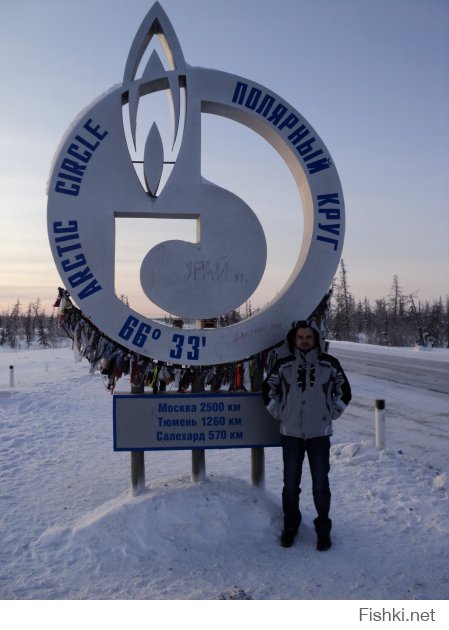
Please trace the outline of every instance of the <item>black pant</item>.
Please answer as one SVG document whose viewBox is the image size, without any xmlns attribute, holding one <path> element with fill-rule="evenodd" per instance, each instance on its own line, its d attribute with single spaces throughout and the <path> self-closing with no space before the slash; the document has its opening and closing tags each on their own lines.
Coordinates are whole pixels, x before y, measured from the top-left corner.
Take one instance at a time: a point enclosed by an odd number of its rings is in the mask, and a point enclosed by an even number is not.
<svg viewBox="0 0 449 630">
<path fill-rule="evenodd" d="M 308 439 L 307 440 L 295 437 L 281 435 L 281 443 L 283 450 L 284 474 L 284 485 L 282 495 L 282 500 L 284 515 L 284 529 L 291 531 L 297 531 L 301 521 L 301 514 L 299 508 L 299 500 L 303 461 L 306 453 L 307 453 L 312 479 L 312 487 L 314 504 L 318 515 L 314 522 L 318 536 L 330 533 L 332 523 L 329 517 L 331 495 L 328 476 L 330 468 L 329 460 L 330 448 L 330 438 L 326 436 Z"/>
</svg>

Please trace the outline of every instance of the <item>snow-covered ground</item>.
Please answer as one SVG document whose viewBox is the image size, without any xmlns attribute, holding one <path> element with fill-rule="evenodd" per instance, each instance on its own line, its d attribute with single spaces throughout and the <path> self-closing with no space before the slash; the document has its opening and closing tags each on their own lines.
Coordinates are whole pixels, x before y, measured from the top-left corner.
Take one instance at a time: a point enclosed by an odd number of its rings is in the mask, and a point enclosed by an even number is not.
<svg viewBox="0 0 449 630">
<path fill-rule="evenodd" d="M 426 362 L 439 363 L 449 376 L 449 350 L 418 352 L 407 349 L 387 349 L 334 342 L 330 351 L 353 354 L 355 363 L 343 363 L 353 387 L 353 401 L 345 415 L 336 423 L 331 456 L 333 547 L 326 554 L 315 551 L 314 514 L 307 465 L 301 498 L 303 522 L 296 544 L 290 549 L 280 548 L 282 465 L 280 448 L 265 449 L 266 489 L 257 489 L 250 484 L 250 452 L 245 449 L 206 451 L 207 480 L 195 484 L 191 479 L 191 451 L 146 452 L 146 492 L 135 498 L 130 491 L 130 453 L 112 451 L 112 397 L 104 388 L 99 375 L 90 376 L 87 362 L 75 363 L 71 349 L 0 351 L 0 518 L 2 538 L 0 548 L 0 598 L 4 600 L 148 599 L 153 600 L 439 600 L 442 606 L 449 595 L 449 402 L 447 393 L 432 390 L 421 381 L 416 387 L 366 375 L 360 367 L 367 353 L 401 356 L 406 364 L 426 375 Z M 387 449 L 376 450 L 374 430 L 374 399 L 387 399 Z M 9 388 L 9 365 L 14 365 L 14 389 Z M 130 391 L 124 378 L 116 389 Z"/>
</svg>

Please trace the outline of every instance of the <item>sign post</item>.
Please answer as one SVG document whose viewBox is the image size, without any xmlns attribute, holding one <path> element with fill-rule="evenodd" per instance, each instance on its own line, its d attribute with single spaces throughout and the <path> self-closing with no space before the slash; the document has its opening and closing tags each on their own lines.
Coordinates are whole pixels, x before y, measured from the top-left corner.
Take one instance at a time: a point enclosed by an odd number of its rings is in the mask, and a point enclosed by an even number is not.
<svg viewBox="0 0 449 630">
<path fill-rule="evenodd" d="M 136 496 L 142 492 L 145 487 L 145 471 L 144 450 L 133 450 L 131 453 L 131 482 L 133 495 Z M 135 386 L 131 384 L 131 395 L 142 395 L 144 392 L 144 385 L 142 383 Z"/>
</svg>

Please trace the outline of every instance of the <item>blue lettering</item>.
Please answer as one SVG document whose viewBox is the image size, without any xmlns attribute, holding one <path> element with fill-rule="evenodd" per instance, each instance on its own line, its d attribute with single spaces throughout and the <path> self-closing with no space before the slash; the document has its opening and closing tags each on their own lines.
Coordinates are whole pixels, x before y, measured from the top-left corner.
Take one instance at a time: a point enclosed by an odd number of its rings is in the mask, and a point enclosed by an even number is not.
<svg viewBox="0 0 449 630">
<path fill-rule="evenodd" d="M 340 205 L 339 197 L 338 193 L 331 193 L 329 194 L 323 194 L 317 196 L 318 206 L 318 212 L 321 214 L 325 214 L 327 220 L 340 220 L 340 210 L 338 207 L 329 209 L 321 207 L 327 204 Z"/>
<path fill-rule="evenodd" d="M 235 90 L 233 98 L 232 97 L 232 102 L 237 103 L 242 106 L 245 97 L 247 88 L 247 84 L 238 81 Z"/>
<path fill-rule="evenodd" d="M 292 129 L 299 121 L 298 117 L 293 114 L 291 114 L 277 127 L 282 130 L 285 127 L 289 128 L 287 129 Z"/>
<path fill-rule="evenodd" d="M 330 221 L 340 220 L 339 197 L 339 193 L 329 193 L 317 195 L 318 209 L 318 214 L 324 214 L 326 219 Z M 333 223 L 327 224 L 319 222 L 318 225 L 319 230 L 323 231 L 336 236 L 339 236 L 340 232 L 340 223 Z M 338 238 L 331 238 L 330 236 L 318 235 L 317 240 L 327 243 L 333 246 L 334 251 L 336 251 L 338 247 Z M 331 209 L 323 206 L 331 205 Z"/>
<path fill-rule="evenodd" d="M 79 249 L 81 249 L 81 245 L 80 243 L 76 243 L 71 245 L 70 245 L 62 247 L 63 246 L 58 245 L 56 249 L 59 257 L 62 257 L 65 253 Z"/>
<path fill-rule="evenodd" d="M 327 231 L 333 234 L 338 235 L 339 235 L 340 231 L 340 224 L 331 224 L 327 225 L 325 224 L 319 223 L 318 227 L 322 230 Z"/>
<path fill-rule="evenodd" d="M 102 289 L 101 285 L 94 279 L 85 287 L 78 293 L 78 297 L 81 299 L 85 299 L 85 298 L 90 296 L 99 291 Z"/>
<path fill-rule="evenodd" d="M 62 162 L 60 167 L 62 171 L 63 170 L 76 176 L 80 181 L 84 174 L 87 167 L 86 165 L 81 165 L 74 160 L 69 158 L 65 158 Z"/>
<path fill-rule="evenodd" d="M 100 127 L 98 124 L 96 127 L 91 127 L 92 119 L 89 119 L 84 125 L 83 127 L 89 132 L 101 141 L 102 140 L 108 135 L 108 131 L 103 131 L 102 133 L 99 131 Z"/>
<path fill-rule="evenodd" d="M 316 141 L 316 137 L 311 137 L 313 138 L 310 138 L 306 141 L 300 144 L 297 148 L 297 150 L 300 155 L 304 157 L 305 156 L 312 151 L 312 144 Z"/>
<path fill-rule="evenodd" d="M 101 290 L 102 288 L 95 278 L 88 265 L 85 257 L 83 253 L 79 253 L 72 258 L 64 257 L 61 261 L 61 267 L 64 272 L 78 271 L 68 277 L 68 281 L 71 287 L 74 288 L 85 285 L 77 295 L 81 300 Z M 53 230 L 57 253 L 60 259 L 68 253 L 81 249 L 81 244 L 79 240 L 78 224 L 76 220 L 69 220 L 65 222 L 58 221 L 53 222 Z M 69 241 L 71 243 L 62 245 L 61 243 L 66 243 Z"/>
<path fill-rule="evenodd" d="M 72 143 L 69 148 L 67 152 L 70 156 L 74 157 L 74 158 L 86 163 L 89 162 L 89 161 L 92 156 L 92 151 L 88 151 L 84 150 L 83 152 L 80 152 L 80 148 L 78 144 Z"/>
<path fill-rule="evenodd" d="M 257 113 L 262 115 L 263 117 L 267 117 L 267 116 L 271 109 L 275 101 L 274 97 L 267 95 L 265 95 L 262 101 L 262 102 L 257 110 Z"/>
<path fill-rule="evenodd" d="M 256 107 L 262 93 L 261 90 L 253 87 L 251 90 L 249 95 L 244 105 L 253 111 Z"/>
<path fill-rule="evenodd" d="M 67 150 L 68 157 L 64 157 L 59 167 L 58 178 L 55 185 L 55 192 L 74 196 L 78 196 L 80 191 L 80 187 L 87 168 L 88 163 L 92 157 L 93 152 L 97 149 L 103 139 L 108 135 L 108 131 L 101 129 L 100 125 L 95 125 L 91 118 L 82 126 L 85 131 L 96 139 L 94 143 L 85 138 L 79 134 L 74 137 L 76 142 L 72 142 Z M 81 149 L 81 145 L 88 150 Z M 67 181 L 76 183 L 67 184 Z"/>
<path fill-rule="evenodd" d="M 206 337 L 202 336 L 192 335 L 187 337 L 187 343 L 190 349 L 187 353 L 187 359 L 190 361 L 195 361 L 199 359 L 200 346 L 205 347 L 206 345 Z M 177 333 L 172 335 L 172 341 L 175 346 L 176 347 L 170 350 L 170 357 L 173 359 L 178 360 L 182 357 L 184 350 L 185 337 L 182 335 Z"/>
<path fill-rule="evenodd" d="M 328 194 L 325 194 L 317 195 L 317 199 L 319 207 L 321 207 L 326 204 L 329 203 L 335 204 L 339 204 L 339 197 L 338 193 L 332 193 Z"/>
<path fill-rule="evenodd" d="M 55 186 L 55 191 L 57 192 L 71 195 L 76 196 L 79 194 L 80 186 L 76 184 L 72 184 L 69 188 L 66 187 L 66 183 L 63 181 L 58 180 Z"/>
<path fill-rule="evenodd" d="M 312 164 L 307 164 L 307 168 L 308 168 L 310 174 L 313 174 L 322 170 L 329 168 L 332 164 L 329 159 L 330 158 L 323 158 L 321 159 L 316 161 L 311 163 Z"/>
<path fill-rule="evenodd" d="M 310 131 L 302 124 L 293 132 L 288 136 L 288 140 L 290 140 L 291 141 L 293 145 L 295 145 L 302 140 L 308 135 L 309 135 Z"/>
<path fill-rule="evenodd" d="M 333 246 L 334 251 L 336 251 L 338 246 L 338 240 L 336 239 L 330 239 L 330 238 L 319 235 L 317 236 L 317 240 L 324 242 L 326 242 L 332 244 Z"/>
<path fill-rule="evenodd" d="M 69 220 L 66 226 L 64 226 L 63 222 L 59 221 L 54 222 L 53 225 L 53 232 L 56 234 L 77 232 L 78 230 L 78 224 L 76 220 Z"/>
<path fill-rule="evenodd" d="M 300 124 L 300 118 L 294 113 L 288 111 L 288 107 L 280 102 L 276 103 L 276 99 L 272 95 L 265 94 L 258 88 L 252 86 L 247 97 L 249 84 L 238 81 L 235 87 L 232 102 L 244 107 L 261 115 L 280 130 L 286 129 L 292 132 L 286 137 L 292 145 L 296 147 L 298 153 L 306 164 L 309 174 L 313 175 L 332 166 L 330 159 L 324 155 L 323 149 L 313 150 L 313 145 L 316 141 L 315 136 L 304 141 L 311 132 L 304 124 Z"/>
<path fill-rule="evenodd" d="M 84 254 L 80 253 L 82 254 L 78 254 L 74 257 L 75 263 L 68 258 L 61 261 L 61 266 L 65 273 L 73 270 L 86 264 L 86 260 Z"/>
<path fill-rule="evenodd" d="M 323 154 L 323 151 L 321 150 L 317 150 L 310 154 L 305 155 L 304 157 L 304 161 L 307 162 L 316 157 Z"/>
<path fill-rule="evenodd" d="M 83 270 L 75 273 L 67 278 L 72 288 L 76 287 L 90 280 L 94 277 L 89 267 L 87 265 Z"/>
<path fill-rule="evenodd" d="M 132 337 L 131 343 L 141 349 L 145 344 L 150 334 L 152 339 L 155 340 L 159 339 L 161 335 L 161 330 L 157 328 L 153 329 L 151 325 L 141 322 L 135 316 L 129 315 L 118 334 L 118 336 L 126 341 L 130 340 Z"/>
<path fill-rule="evenodd" d="M 93 152 L 99 146 L 100 142 L 96 140 L 95 144 L 93 144 L 86 140 L 86 139 L 79 135 L 78 134 L 75 138 L 78 142 Z"/>
<path fill-rule="evenodd" d="M 283 117 L 287 111 L 287 107 L 281 104 L 278 104 L 271 115 L 267 120 L 275 125 L 279 125 L 278 124 Z"/>
</svg>

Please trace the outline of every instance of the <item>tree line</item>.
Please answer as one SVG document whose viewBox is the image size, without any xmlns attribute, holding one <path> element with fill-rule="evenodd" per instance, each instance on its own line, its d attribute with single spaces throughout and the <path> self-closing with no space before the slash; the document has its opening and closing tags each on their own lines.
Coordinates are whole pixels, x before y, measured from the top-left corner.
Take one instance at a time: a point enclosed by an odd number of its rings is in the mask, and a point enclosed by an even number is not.
<svg viewBox="0 0 449 630">
<path fill-rule="evenodd" d="M 38 298 L 35 302 L 31 302 L 24 308 L 19 299 L 14 305 L 11 310 L 3 311 L 0 315 L 0 346 L 8 346 L 13 349 L 28 348 L 32 345 L 37 345 L 43 348 L 55 348 L 60 346 L 67 337 L 64 331 L 59 327 L 57 317 L 54 313 L 47 315 L 42 307 L 41 300 Z"/>
<path fill-rule="evenodd" d="M 333 282 L 330 304 L 326 320 L 327 336 L 331 339 L 389 346 L 421 346 L 449 348 L 449 297 L 422 302 L 416 294 L 407 294 L 402 290 L 397 275 L 393 276 L 392 285 L 387 296 L 377 299 L 372 304 L 366 297 L 362 300 L 354 297 L 350 290 L 347 268 L 345 262 L 341 260 L 339 270 Z M 29 347 L 33 344 L 44 348 L 59 347 L 67 337 L 65 333 L 59 326 L 57 313 L 52 312 L 49 316 L 42 307 L 41 301 L 38 297 L 35 302 L 30 302 L 25 308 L 18 299 L 12 310 L 3 311 L 0 315 L 0 346 L 8 346 L 14 348 Z M 226 326 L 248 317 L 254 312 L 249 301 L 244 306 L 244 314 L 239 309 L 219 319 L 217 326 Z"/>
<path fill-rule="evenodd" d="M 390 346 L 421 346 L 449 348 L 449 297 L 435 299 L 431 302 L 419 300 L 418 295 L 405 293 L 401 288 L 398 276 L 394 274 L 390 290 L 387 296 L 377 299 L 372 303 L 366 298 L 357 300 L 350 291 L 348 272 L 344 260 L 340 261 L 339 272 L 333 282 L 331 306 L 327 324 L 332 339 Z"/>
</svg>

